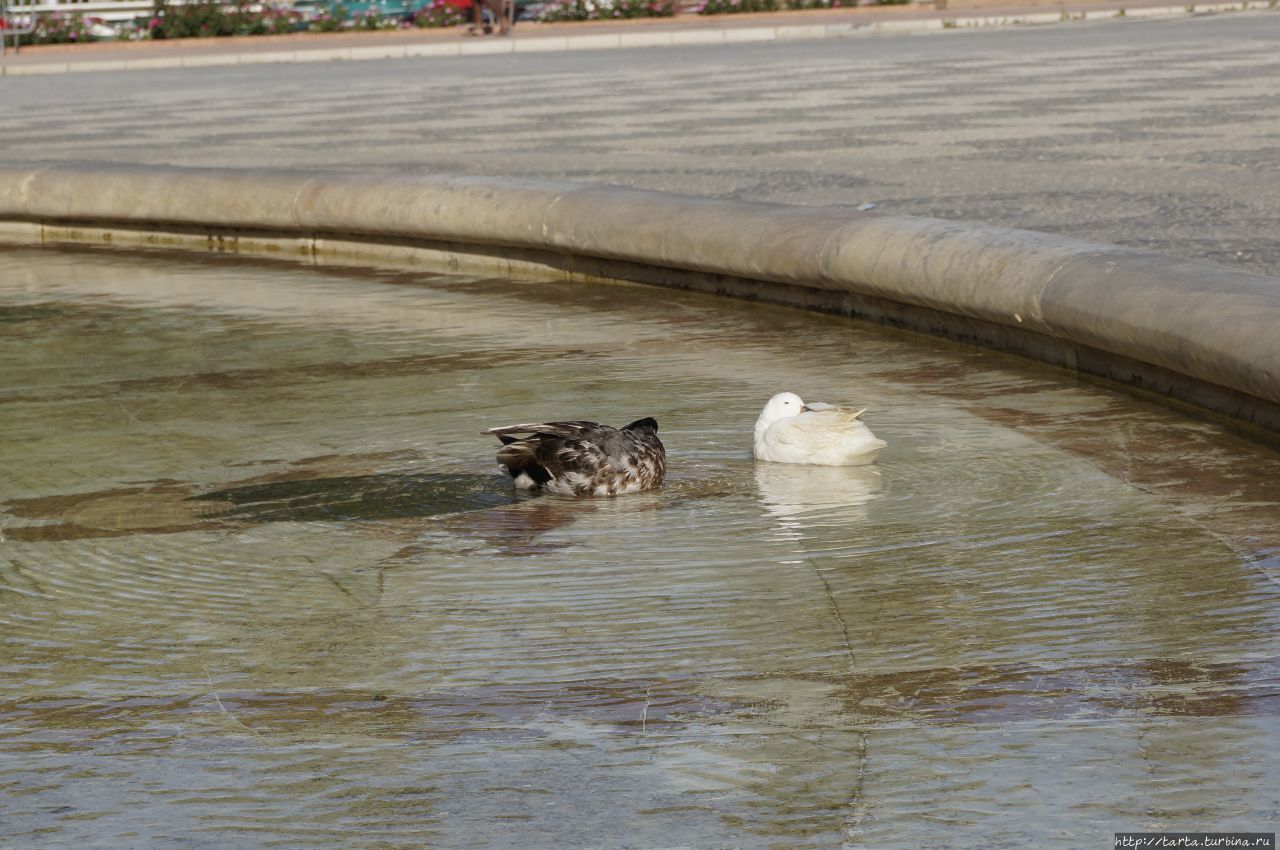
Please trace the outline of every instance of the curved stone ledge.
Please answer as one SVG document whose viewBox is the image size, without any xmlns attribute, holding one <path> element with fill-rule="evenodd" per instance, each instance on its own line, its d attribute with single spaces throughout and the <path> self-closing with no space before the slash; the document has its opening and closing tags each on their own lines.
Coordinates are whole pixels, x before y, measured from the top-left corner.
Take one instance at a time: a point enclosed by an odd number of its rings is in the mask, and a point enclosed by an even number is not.
<svg viewBox="0 0 1280 850">
<path fill-rule="evenodd" d="M 1280 280 L 1199 262 L 1026 231 L 849 210 L 724 201 L 572 184 L 472 178 L 368 178 L 349 175 L 162 168 L 56 166 L 41 168 L 0 168 L 0 221 L 28 223 L 44 241 L 104 241 L 113 233 L 194 235 L 221 248 L 285 246 L 312 256 L 419 249 L 455 268 L 468 258 L 514 257 L 512 268 L 681 286 L 850 314 L 1021 353 L 1180 399 L 1280 433 Z"/>
</svg>

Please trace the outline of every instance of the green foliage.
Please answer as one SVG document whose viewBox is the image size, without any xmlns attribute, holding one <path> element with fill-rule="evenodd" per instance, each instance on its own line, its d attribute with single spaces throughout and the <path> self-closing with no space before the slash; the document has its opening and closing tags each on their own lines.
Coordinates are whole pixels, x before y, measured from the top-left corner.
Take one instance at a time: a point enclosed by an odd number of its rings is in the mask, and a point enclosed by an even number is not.
<svg viewBox="0 0 1280 850">
<path fill-rule="evenodd" d="M 213 2 L 197 2 L 172 6 L 167 0 L 156 0 L 155 11 L 149 29 L 152 39 L 228 36 L 235 34 L 235 23 L 230 15 L 224 14 L 220 5 Z"/>
<path fill-rule="evenodd" d="M 155 0 L 154 13 L 146 30 L 151 38 L 158 39 L 274 34 L 294 31 L 298 17 L 295 13 L 271 9 L 256 11 L 251 9 L 247 0 L 241 0 L 234 4 L 222 4 L 207 0 L 174 5 L 167 0 Z"/>
<path fill-rule="evenodd" d="M 597 5 L 587 0 L 567 0 L 545 10 L 539 15 L 539 20 L 546 22 L 575 21 L 591 20 L 599 18 Z"/>
<path fill-rule="evenodd" d="M 378 9 L 370 8 L 364 12 L 356 14 L 351 21 L 354 29 L 368 31 L 396 29 L 401 28 L 402 18 L 398 16 L 384 16 Z"/>
<path fill-rule="evenodd" d="M 467 22 L 468 16 L 466 11 L 441 0 L 436 0 L 430 5 L 425 7 L 413 16 L 412 20 L 413 26 L 427 28 L 443 28 L 457 26 Z"/>
<path fill-rule="evenodd" d="M 289 10 L 280 9 L 264 12 L 264 18 L 268 34 L 278 35 L 296 32 L 307 27 L 299 13 Z"/>
<path fill-rule="evenodd" d="M 666 17 L 674 16 L 676 12 L 674 0 L 616 0 L 612 12 L 611 17 L 626 18 Z"/>
<path fill-rule="evenodd" d="M 96 40 L 81 13 L 69 14 L 57 12 L 49 14 L 38 14 L 33 31 L 17 36 L 18 44 L 24 45 L 91 42 Z"/>
<path fill-rule="evenodd" d="M 699 15 L 709 15 L 766 12 L 790 10 L 840 8 L 857 4 L 857 0 L 793 0 L 707 0 L 697 11 Z M 881 3 L 902 3 L 908 0 L 876 0 Z"/>
<path fill-rule="evenodd" d="M 707 15 L 801 10 L 812 9 L 830 9 L 857 6 L 860 0 L 706 0 L 702 6 L 697 10 L 698 14 Z M 907 3 L 911 0 L 869 0 L 875 5 L 897 5 Z"/>
<path fill-rule="evenodd" d="M 566 21 L 601 20 L 628 18 L 670 17 L 676 13 L 675 0 L 592 0 L 563 0 L 563 2 L 544 10 L 538 19 L 545 22 Z"/>
<path fill-rule="evenodd" d="M 316 32 L 334 32 L 342 29 L 346 26 L 348 11 L 343 5 L 338 5 L 329 10 L 322 12 L 309 23 L 309 30 Z"/>
</svg>

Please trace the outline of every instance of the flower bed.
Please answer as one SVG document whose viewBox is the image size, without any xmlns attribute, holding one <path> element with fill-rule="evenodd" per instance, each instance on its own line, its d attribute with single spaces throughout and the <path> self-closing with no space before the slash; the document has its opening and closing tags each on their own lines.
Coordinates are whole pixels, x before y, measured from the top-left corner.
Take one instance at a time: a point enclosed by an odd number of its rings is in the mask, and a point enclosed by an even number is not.
<svg viewBox="0 0 1280 850">
<path fill-rule="evenodd" d="M 244 35 L 282 34 L 295 31 L 301 18 L 297 13 L 280 9 L 265 8 L 253 11 L 245 0 L 230 6 L 206 0 L 171 6 L 168 0 L 156 0 L 154 13 L 148 24 L 146 33 L 150 38 L 161 39 L 200 37 L 220 37 Z"/>
<path fill-rule="evenodd" d="M 330 5 L 323 0 L 299 3 L 308 7 L 307 12 L 238 0 L 233 4 L 204 0 L 173 4 L 172 0 L 155 0 L 154 13 L 144 25 L 113 33 L 111 28 L 81 14 L 40 14 L 34 32 L 17 36 L 20 45 L 89 42 L 105 38 L 166 39 L 289 34 L 297 32 L 333 32 L 355 30 L 387 30 L 413 27 L 448 28 L 470 23 L 472 0 L 403 0 L 391 9 L 377 8 L 378 0 L 349 0 L 349 4 Z M 518 2 L 518 9 L 542 22 L 556 22 L 671 17 L 690 6 L 680 0 L 552 0 L 527 7 Z M 706 0 L 696 8 L 697 14 L 707 15 L 833 8 L 866 4 L 884 5 L 906 3 L 910 0 Z"/>
<path fill-rule="evenodd" d="M 18 45 L 27 45 L 92 42 L 99 39 L 96 29 L 109 38 L 144 39 L 215 38 L 219 37 L 288 34 L 298 32 L 334 32 L 346 30 L 384 30 L 414 27 L 445 28 L 467 23 L 470 13 L 470 0 L 434 0 L 425 6 L 407 5 L 404 13 L 387 13 L 372 5 L 352 11 L 345 5 L 320 5 L 315 13 L 308 16 L 297 10 L 253 4 L 246 0 L 231 4 L 202 0 L 185 3 L 173 3 L 169 0 L 156 0 L 153 15 L 142 25 L 113 30 L 99 21 L 80 14 L 55 13 L 38 15 L 34 32 L 16 35 Z"/>
<path fill-rule="evenodd" d="M 865 5 L 857 0 L 707 0 L 704 4 L 697 9 L 697 14 L 704 15 L 768 12 L 795 10 L 838 8 Z M 896 5 L 908 3 L 909 0 L 872 0 L 871 5 Z"/>
<path fill-rule="evenodd" d="M 435 28 L 452 27 L 468 22 L 470 6 L 449 0 L 436 0 L 413 15 L 411 20 L 413 25 L 417 27 Z"/>
<path fill-rule="evenodd" d="M 98 40 L 92 31 L 93 21 L 87 20 L 82 13 L 66 14 L 58 12 L 37 16 L 33 32 L 16 34 L 18 45 L 73 43 L 85 43 Z M 6 38 L 15 38 L 7 33 Z"/>
<path fill-rule="evenodd" d="M 564 0 L 542 8 L 537 19 L 544 22 L 576 21 L 650 17 L 669 17 L 676 14 L 676 0 Z"/>
</svg>

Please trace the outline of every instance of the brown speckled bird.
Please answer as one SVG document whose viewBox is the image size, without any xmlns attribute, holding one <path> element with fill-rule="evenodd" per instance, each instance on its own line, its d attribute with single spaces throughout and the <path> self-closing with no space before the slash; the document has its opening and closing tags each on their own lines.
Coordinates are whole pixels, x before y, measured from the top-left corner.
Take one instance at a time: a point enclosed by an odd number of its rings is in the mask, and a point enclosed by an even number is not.
<svg viewBox="0 0 1280 850">
<path fill-rule="evenodd" d="M 589 421 L 570 421 L 513 425 L 488 429 L 484 432 L 496 435 L 502 444 L 496 459 L 518 488 L 575 496 L 614 496 L 638 492 L 656 487 L 662 482 L 666 470 L 664 446 L 657 436 L 658 423 L 652 418 L 643 418 L 619 429 Z"/>
</svg>

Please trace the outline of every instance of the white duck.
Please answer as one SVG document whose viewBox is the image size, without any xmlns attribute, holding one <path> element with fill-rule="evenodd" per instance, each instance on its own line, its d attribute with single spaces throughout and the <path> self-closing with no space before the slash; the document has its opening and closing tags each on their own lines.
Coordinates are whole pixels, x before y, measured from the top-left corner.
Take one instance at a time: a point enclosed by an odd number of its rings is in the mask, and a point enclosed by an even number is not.
<svg viewBox="0 0 1280 850">
<path fill-rule="evenodd" d="M 755 425 L 754 452 L 756 459 L 775 462 L 835 466 L 869 464 L 886 443 L 876 437 L 860 419 L 865 410 L 814 403 L 807 406 L 797 394 L 784 392 L 773 396 L 766 404 Z"/>
</svg>

